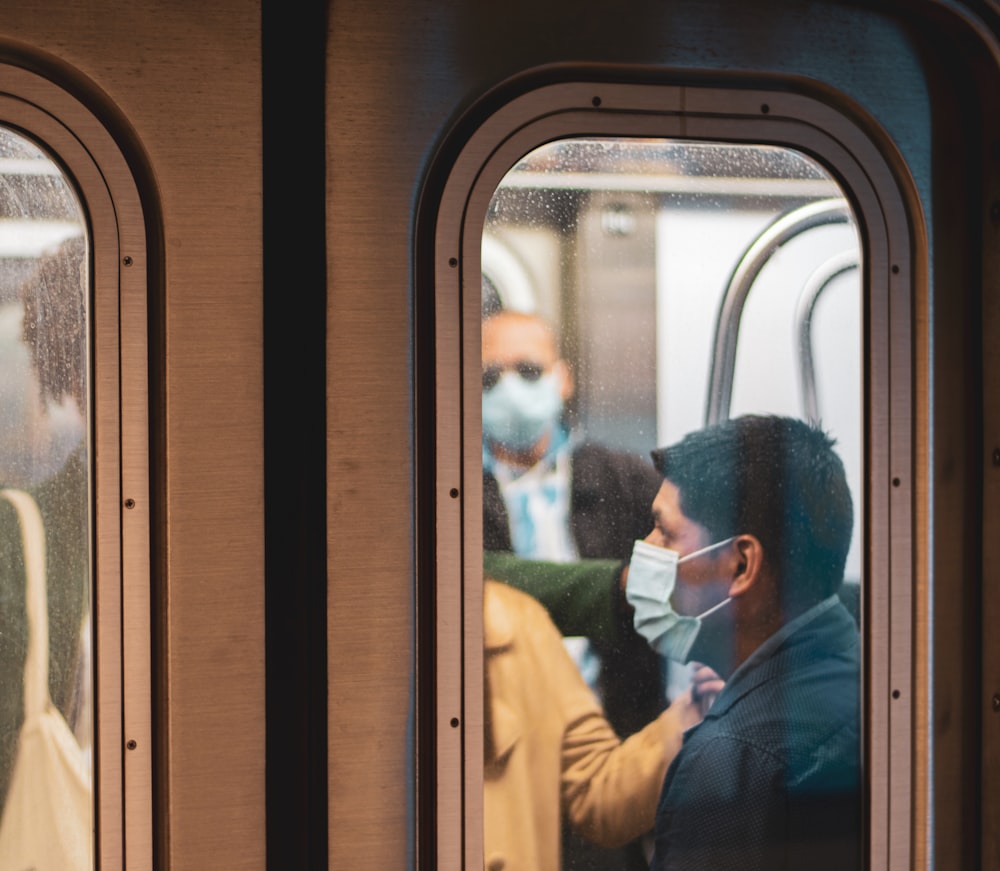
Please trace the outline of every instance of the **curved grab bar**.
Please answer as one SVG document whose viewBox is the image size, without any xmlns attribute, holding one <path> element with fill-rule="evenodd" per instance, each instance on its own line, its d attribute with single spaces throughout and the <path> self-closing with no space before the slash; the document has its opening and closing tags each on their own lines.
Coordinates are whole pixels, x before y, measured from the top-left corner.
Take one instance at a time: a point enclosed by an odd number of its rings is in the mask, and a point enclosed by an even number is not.
<svg viewBox="0 0 1000 871">
<path fill-rule="evenodd" d="M 724 295 L 717 322 L 706 409 L 706 426 L 725 419 L 729 416 L 739 327 L 744 305 L 753 284 L 763 267 L 778 248 L 799 234 L 813 228 L 831 224 L 852 223 L 852 214 L 845 199 L 836 198 L 817 201 L 798 208 L 778 218 L 761 233 L 745 252 L 733 272 Z"/>
<path fill-rule="evenodd" d="M 806 419 L 814 424 L 819 422 L 819 406 L 812 346 L 812 316 L 819 298 L 837 277 L 860 266 L 856 251 L 846 251 L 831 258 L 812 274 L 804 287 L 797 304 L 796 317 L 796 332 L 798 339 L 799 371 L 801 396 Z"/>
</svg>

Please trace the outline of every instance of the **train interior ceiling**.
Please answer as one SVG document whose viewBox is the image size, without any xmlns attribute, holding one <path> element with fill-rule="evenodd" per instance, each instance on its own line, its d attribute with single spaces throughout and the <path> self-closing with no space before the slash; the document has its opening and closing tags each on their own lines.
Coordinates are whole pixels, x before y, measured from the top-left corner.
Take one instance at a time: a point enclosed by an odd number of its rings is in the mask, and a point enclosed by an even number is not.
<svg viewBox="0 0 1000 871">
<path fill-rule="evenodd" d="M 485 844 L 484 542 L 485 394 L 504 372 L 486 373 L 483 323 L 500 310 L 544 319 L 569 374 L 560 419 L 569 445 L 586 439 L 639 459 L 704 427 L 746 414 L 779 414 L 820 425 L 835 439 L 855 511 L 840 598 L 856 620 L 860 667 L 865 869 L 1000 868 L 1000 600 L 994 539 L 1000 507 L 1000 7 L 995 0 L 640 1 L 618 10 L 592 0 L 481 6 L 460 0 L 363 2 L 20 0 L 0 5 L 0 687 L 0 800 L 16 811 L 24 781 L 19 734 L 43 688 L 75 767 L 56 850 L 77 851 L 74 869 L 484 868 Z M 8 809 L 0 820 L 0 871 L 28 864 L 11 840 Z"/>
</svg>

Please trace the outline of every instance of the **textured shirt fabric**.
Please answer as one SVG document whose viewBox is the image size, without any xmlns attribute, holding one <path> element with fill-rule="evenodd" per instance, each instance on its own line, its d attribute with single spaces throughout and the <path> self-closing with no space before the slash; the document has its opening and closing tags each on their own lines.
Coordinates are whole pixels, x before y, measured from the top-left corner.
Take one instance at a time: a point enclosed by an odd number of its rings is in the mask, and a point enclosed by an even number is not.
<svg viewBox="0 0 1000 871">
<path fill-rule="evenodd" d="M 570 475 L 572 447 L 567 434 L 560 430 L 546 453 L 535 465 L 528 469 L 515 468 L 493 457 L 484 445 L 484 469 L 488 469 L 497 480 L 507 513 L 513 550 L 519 557 L 560 562 L 575 561 L 579 556 L 570 526 Z"/>
<path fill-rule="evenodd" d="M 628 559 L 635 539 L 647 536 L 651 529 L 651 504 L 663 480 L 649 461 L 636 455 L 588 442 L 572 441 L 569 493 L 569 524 L 576 550 L 581 558 Z M 483 502 L 484 506 L 484 549 L 495 551 L 514 551 L 507 510 L 488 452 L 484 452 Z"/>
<path fill-rule="evenodd" d="M 847 871 L 860 867 L 859 636 L 854 620 L 835 596 L 819 604 L 767 642 L 732 675 L 702 723 L 685 733 L 683 748 L 667 771 L 657 811 L 652 871 L 729 871 Z"/>
</svg>

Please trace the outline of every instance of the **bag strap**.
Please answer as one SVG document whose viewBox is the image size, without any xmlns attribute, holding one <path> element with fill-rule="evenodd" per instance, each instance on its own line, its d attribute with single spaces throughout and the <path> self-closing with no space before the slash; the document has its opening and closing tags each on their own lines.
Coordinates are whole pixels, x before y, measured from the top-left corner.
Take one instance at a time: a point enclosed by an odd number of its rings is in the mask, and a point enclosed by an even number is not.
<svg viewBox="0 0 1000 871">
<path fill-rule="evenodd" d="M 42 713 L 49 705 L 48 675 L 49 657 L 49 635 L 46 582 L 46 551 L 44 526 L 38 506 L 32 496 L 22 490 L 2 489 L 0 496 L 13 506 L 18 516 L 24 553 L 26 580 L 26 608 L 28 627 L 28 648 L 24 672 L 24 701 L 26 722 L 32 715 Z"/>
</svg>

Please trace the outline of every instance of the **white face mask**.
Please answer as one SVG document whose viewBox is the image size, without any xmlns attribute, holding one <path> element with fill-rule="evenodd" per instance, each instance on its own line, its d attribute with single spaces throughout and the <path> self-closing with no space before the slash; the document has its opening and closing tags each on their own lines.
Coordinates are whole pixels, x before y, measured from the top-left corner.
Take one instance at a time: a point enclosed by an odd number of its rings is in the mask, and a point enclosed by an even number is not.
<svg viewBox="0 0 1000 871">
<path fill-rule="evenodd" d="M 560 419 L 563 407 L 559 384 L 554 372 L 544 374 L 535 381 L 528 381 L 515 372 L 505 372 L 494 387 L 483 393 L 482 404 L 483 431 L 488 440 L 514 450 L 525 450 L 534 446 Z"/>
<path fill-rule="evenodd" d="M 691 649 L 700 630 L 703 619 L 732 600 L 729 596 L 697 616 L 682 616 L 674 610 L 671 601 L 677 578 L 677 566 L 681 563 L 704 555 L 708 552 L 731 543 L 735 539 L 729 538 L 680 558 L 677 551 L 655 546 L 641 540 L 635 541 L 628 574 L 626 597 L 634 609 L 634 624 L 636 629 L 660 655 L 682 663 L 689 662 Z"/>
</svg>

